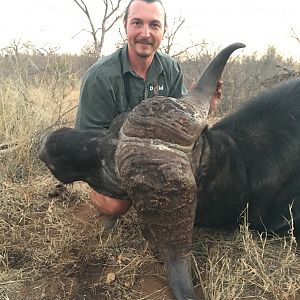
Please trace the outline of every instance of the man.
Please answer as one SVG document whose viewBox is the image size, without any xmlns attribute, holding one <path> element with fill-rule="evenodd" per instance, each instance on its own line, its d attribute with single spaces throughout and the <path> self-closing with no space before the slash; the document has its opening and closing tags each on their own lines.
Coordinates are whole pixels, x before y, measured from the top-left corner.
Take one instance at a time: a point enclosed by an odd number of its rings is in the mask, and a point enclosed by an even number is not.
<svg viewBox="0 0 300 300">
<path fill-rule="evenodd" d="M 91 130 L 108 129 L 113 119 L 123 112 L 132 110 L 135 106 L 143 100 L 158 95 L 179 98 L 188 93 L 183 83 L 183 74 L 177 62 L 167 55 L 157 52 L 166 30 L 166 14 L 161 0 L 131 0 L 126 9 L 123 22 L 128 42 L 123 48 L 100 60 L 89 69 L 84 78 L 81 89 L 80 98 L 75 127 L 82 130 Z M 92 201 L 101 215 L 117 216 L 125 213 L 131 205 L 130 200 L 114 199 L 92 191 L 91 196 Z M 220 85 L 217 89 L 216 99 L 220 97 Z"/>
</svg>

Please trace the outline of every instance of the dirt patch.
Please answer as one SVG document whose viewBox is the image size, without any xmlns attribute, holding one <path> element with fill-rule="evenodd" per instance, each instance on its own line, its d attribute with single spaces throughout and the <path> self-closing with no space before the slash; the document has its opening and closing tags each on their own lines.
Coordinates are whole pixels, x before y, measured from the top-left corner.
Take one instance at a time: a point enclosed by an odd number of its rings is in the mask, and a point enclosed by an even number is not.
<svg viewBox="0 0 300 300">
<path fill-rule="evenodd" d="M 101 257 L 88 257 L 88 253 L 83 249 L 79 249 L 75 247 L 69 249 L 62 252 L 59 259 L 62 263 L 54 266 L 47 272 L 43 274 L 42 278 L 29 284 L 17 293 L 12 293 L 10 299 L 18 299 L 21 293 L 24 299 L 47 299 L 102 300 L 122 299 L 123 295 L 127 293 L 126 299 L 130 299 L 131 295 L 133 294 L 134 299 L 168 300 L 173 299 L 169 289 L 164 268 L 161 262 L 139 262 L 140 266 L 137 273 L 129 274 L 122 274 L 122 269 L 126 268 L 126 264 L 130 264 L 130 258 L 125 255 L 121 256 L 116 248 L 116 254 L 109 260 L 107 256 Z M 87 232 L 95 230 L 93 227 L 96 222 L 99 227 L 99 236 L 103 239 L 110 239 L 110 233 L 102 233 L 101 222 L 101 217 L 97 217 L 95 209 L 87 203 L 83 203 L 75 206 L 71 213 L 65 215 L 70 227 L 83 235 Z M 12 267 L 17 267 L 22 268 L 22 262 L 27 254 L 17 253 L 11 259 Z M 110 274 L 114 274 L 115 278 L 109 282 L 108 278 Z M 92 248 L 87 240 L 86 250 Z M 63 263 L 63 262 L 71 261 L 70 263 Z"/>
<path fill-rule="evenodd" d="M 34 189 L 30 186 L 16 189 L 11 185 L 5 195 L 5 202 L 2 202 L 0 223 L 1 227 L 0 270 L 0 299 L 21 300 L 60 300 L 173 300 L 162 263 L 153 256 L 141 234 L 134 209 L 119 220 L 117 226 L 110 232 L 104 230 L 94 208 L 88 200 L 87 186 L 73 185 L 55 198 L 48 198 L 49 183 L 40 190 Z M 276 237 L 268 239 L 250 232 L 246 226 L 236 231 L 229 231 L 194 229 L 192 260 L 195 291 L 199 299 L 230 300 L 235 299 L 300 300 L 300 254 L 292 237 Z"/>
</svg>

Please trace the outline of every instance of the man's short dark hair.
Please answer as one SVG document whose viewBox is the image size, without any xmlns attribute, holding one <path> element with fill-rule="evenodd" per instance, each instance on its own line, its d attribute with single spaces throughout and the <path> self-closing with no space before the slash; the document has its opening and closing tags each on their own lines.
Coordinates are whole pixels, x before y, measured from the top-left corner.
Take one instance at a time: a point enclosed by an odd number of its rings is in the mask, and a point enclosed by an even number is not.
<svg viewBox="0 0 300 300">
<path fill-rule="evenodd" d="M 162 5 L 164 12 L 164 26 L 166 30 L 167 24 L 166 12 L 163 4 L 161 0 L 130 0 L 130 1 L 127 7 L 126 8 L 123 20 L 126 23 L 127 22 L 129 10 L 130 7 L 132 2 L 137 1 L 143 1 L 149 3 L 158 2 Z"/>
</svg>

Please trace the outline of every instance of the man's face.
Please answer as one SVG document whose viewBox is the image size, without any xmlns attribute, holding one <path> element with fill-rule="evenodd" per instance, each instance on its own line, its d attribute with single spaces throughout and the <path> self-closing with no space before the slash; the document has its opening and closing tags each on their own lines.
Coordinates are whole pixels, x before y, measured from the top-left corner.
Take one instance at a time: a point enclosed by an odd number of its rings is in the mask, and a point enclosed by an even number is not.
<svg viewBox="0 0 300 300">
<path fill-rule="evenodd" d="M 128 46 L 129 52 L 133 52 L 137 56 L 146 58 L 152 56 L 156 51 L 160 45 L 165 31 L 164 24 L 164 10 L 162 6 L 159 2 L 148 3 L 144 1 L 137 0 L 132 2 L 129 9 L 127 22 L 124 23 L 124 25 L 128 40 Z"/>
</svg>

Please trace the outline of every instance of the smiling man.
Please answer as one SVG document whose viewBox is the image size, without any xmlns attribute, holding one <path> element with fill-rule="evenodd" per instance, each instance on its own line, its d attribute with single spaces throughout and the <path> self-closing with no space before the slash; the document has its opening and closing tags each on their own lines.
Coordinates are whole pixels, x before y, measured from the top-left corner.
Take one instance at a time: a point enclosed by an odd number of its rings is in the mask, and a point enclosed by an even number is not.
<svg viewBox="0 0 300 300">
<path fill-rule="evenodd" d="M 88 70 L 82 82 L 79 105 L 77 113 L 75 127 L 81 130 L 107 130 L 115 117 L 126 111 L 130 111 L 143 100 L 159 95 L 178 98 L 188 93 L 183 83 L 183 75 L 179 64 L 171 57 L 157 51 L 160 45 L 167 27 L 166 14 L 163 4 L 160 0 L 131 0 L 126 9 L 123 22 L 128 42 L 123 48 L 116 51 L 112 54 L 101 59 Z M 91 197 L 92 201 L 101 215 L 117 216 L 125 213 L 131 205 L 130 200 L 116 199 L 91 191 Z M 216 97 L 220 97 L 220 91 Z"/>
<path fill-rule="evenodd" d="M 147 78 L 147 73 L 152 62 L 155 54 L 161 43 L 166 29 L 166 18 L 164 9 L 160 1 L 131 1 L 131 2 L 125 14 L 124 21 L 124 26 L 128 42 L 128 57 L 130 64 L 134 71 L 138 73 L 145 81 Z"/>
</svg>

